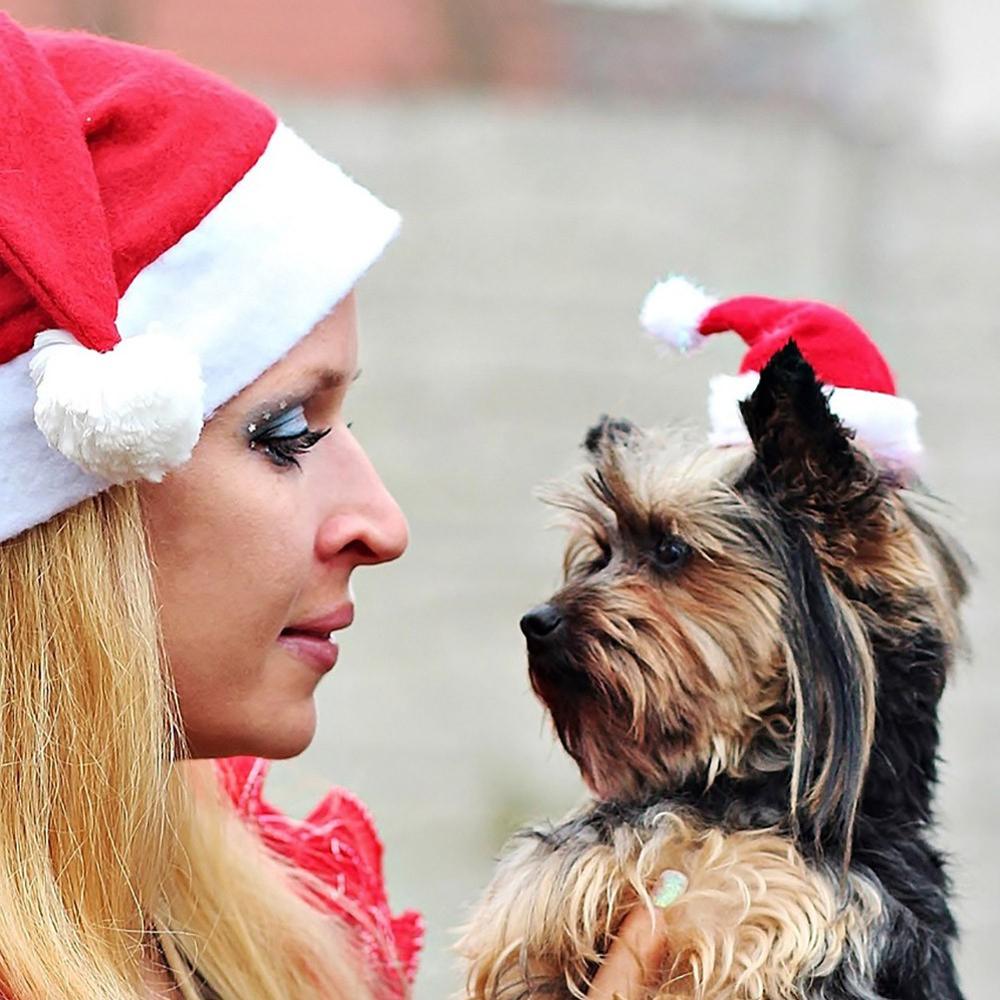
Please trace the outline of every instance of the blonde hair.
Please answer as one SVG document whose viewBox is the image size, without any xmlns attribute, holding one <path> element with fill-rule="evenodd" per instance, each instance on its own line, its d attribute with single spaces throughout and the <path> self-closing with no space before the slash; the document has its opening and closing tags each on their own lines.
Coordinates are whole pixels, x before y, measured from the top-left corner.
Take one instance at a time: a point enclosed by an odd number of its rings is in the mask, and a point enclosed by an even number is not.
<svg viewBox="0 0 1000 1000">
<path fill-rule="evenodd" d="M 303 1000 L 372 997 L 358 955 L 341 926 L 307 902 L 300 889 L 312 879 L 271 854 L 231 806 L 211 760 L 185 760 L 179 712 L 162 649 L 149 548 L 137 489 L 129 484 L 111 488 L 0 545 L 0 990 L 13 1000 L 77 1000 L 81 997 L 127 1000 L 142 996 L 141 959 L 145 932 L 154 928 L 186 1000 L 203 998 L 193 967 L 222 1000 Z"/>
</svg>

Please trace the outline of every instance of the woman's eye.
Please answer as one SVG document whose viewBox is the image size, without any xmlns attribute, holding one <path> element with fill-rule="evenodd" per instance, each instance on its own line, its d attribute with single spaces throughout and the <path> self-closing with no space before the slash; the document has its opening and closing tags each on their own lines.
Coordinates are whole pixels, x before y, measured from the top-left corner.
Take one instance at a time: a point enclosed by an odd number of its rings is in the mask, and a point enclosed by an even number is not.
<svg viewBox="0 0 1000 1000">
<path fill-rule="evenodd" d="M 691 547 L 681 539 L 671 534 L 663 534 L 656 540 L 653 550 L 653 556 L 658 569 L 669 571 L 677 570 L 687 562 L 692 552 Z"/>
<path fill-rule="evenodd" d="M 305 453 L 330 432 L 331 428 L 313 431 L 308 427 L 302 406 L 296 406 L 258 430 L 254 428 L 251 432 L 250 448 L 264 452 L 279 467 L 301 466 L 295 455 Z"/>
</svg>

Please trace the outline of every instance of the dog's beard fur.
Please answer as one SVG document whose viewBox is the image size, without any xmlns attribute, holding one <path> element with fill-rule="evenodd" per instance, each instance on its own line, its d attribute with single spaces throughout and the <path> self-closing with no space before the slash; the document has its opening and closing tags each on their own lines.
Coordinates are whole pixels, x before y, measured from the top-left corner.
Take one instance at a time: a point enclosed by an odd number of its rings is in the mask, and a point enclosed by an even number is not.
<svg viewBox="0 0 1000 1000">
<path fill-rule="evenodd" d="M 561 825 L 525 833 L 503 863 L 459 948 L 470 958 L 469 995 L 477 998 L 579 996 L 623 913 L 638 900 L 649 904 L 648 883 L 657 866 L 686 866 L 692 882 L 663 972 L 676 984 L 657 996 L 960 998 L 949 953 L 953 928 L 941 859 L 925 840 L 936 769 L 938 701 L 959 635 L 957 606 L 966 589 L 964 556 L 925 514 L 928 498 L 905 487 L 898 472 L 873 462 L 829 410 L 824 391 L 792 342 L 766 366 L 754 395 L 742 405 L 750 447 L 688 449 L 674 438 L 605 418 L 587 434 L 588 465 L 575 483 L 551 488 L 545 495 L 571 523 L 564 584 L 548 603 L 525 617 L 531 682 L 598 801 Z M 723 900 L 728 892 L 744 917 L 721 919 L 709 899 Z M 860 836 L 864 864 L 851 858 Z"/>
</svg>

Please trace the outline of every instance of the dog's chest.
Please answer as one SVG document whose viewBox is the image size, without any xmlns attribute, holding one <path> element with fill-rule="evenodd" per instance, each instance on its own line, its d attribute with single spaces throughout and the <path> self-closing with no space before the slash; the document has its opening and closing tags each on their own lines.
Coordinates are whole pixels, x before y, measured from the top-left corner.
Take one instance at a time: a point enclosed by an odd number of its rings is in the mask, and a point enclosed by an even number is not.
<svg viewBox="0 0 1000 1000">
<path fill-rule="evenodd" d="M 807 861 L 788 838 L 768 829 L 727 830 L 707 824 L 691 811 L 653 806 L 638 814 L 614 816 L 604 809 L 578 815 L 556 827 L 523 835 L 501 865 L 459 947 L 471 962 L 468 997 L 479 999 L 568 997 L 568 981 L 585 994 L 586 983 L 609 946 L 625 913 L 641 898 L 652 905 L 649 893 L 662 871 L 678 872 L 665 913 L 670 948 L 662 969 L 663 997 L 794 1000 L 808 995 L 808 984 L 832 976 L 870 982 L 882 943 L 883 897 L 877 884 L 853 873 L 843 881 Z"/>
</svg>

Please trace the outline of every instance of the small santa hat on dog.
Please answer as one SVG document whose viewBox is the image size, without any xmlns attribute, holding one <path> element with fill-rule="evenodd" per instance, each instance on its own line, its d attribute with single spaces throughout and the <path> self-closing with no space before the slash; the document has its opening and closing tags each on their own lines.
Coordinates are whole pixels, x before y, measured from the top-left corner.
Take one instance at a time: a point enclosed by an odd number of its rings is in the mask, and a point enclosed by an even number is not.
<svg viewBox="0 0 1000 1000">
<path fill-rule="evenodd" d="M 0 96 L 5 114 L 0 164 L 0 425 L 7 449 L 0 483 L 0 542 L 113 484 L 140 478 L 155 481 L 188 460 L 207 417 L 279 359 L 345 296 L 397 232 L 400 217 L 302 141 L 264 105 L 224 81 L 165 53 L 86 34 L 24 29 L 0 11 Z"/>
<path fill-rule="evenodd" d="M 842 311 L 820 302 L 744 296 L 718 302 L 683 277 L 673 276 L 655 285 L 644 301 L 639 322 L 655 338 L 683 352 L 699 348 L 711 334 L 735 331 L 749 347 L 736 376 L 716 375 L 709 382 L 710 443 L 722 446 L 749 441 L 738 403 L 750 396 L 759 381 L 759 373 L 771 358 L 792 339 L 827 390 L 830 408 L 876 458 L 903 468 L 915 466 L 922 449 L 917 430 L 917 410 L 913 403 L 897 395 L 894 377 L 880 351 L 860 325 Z"/>
</svg>

